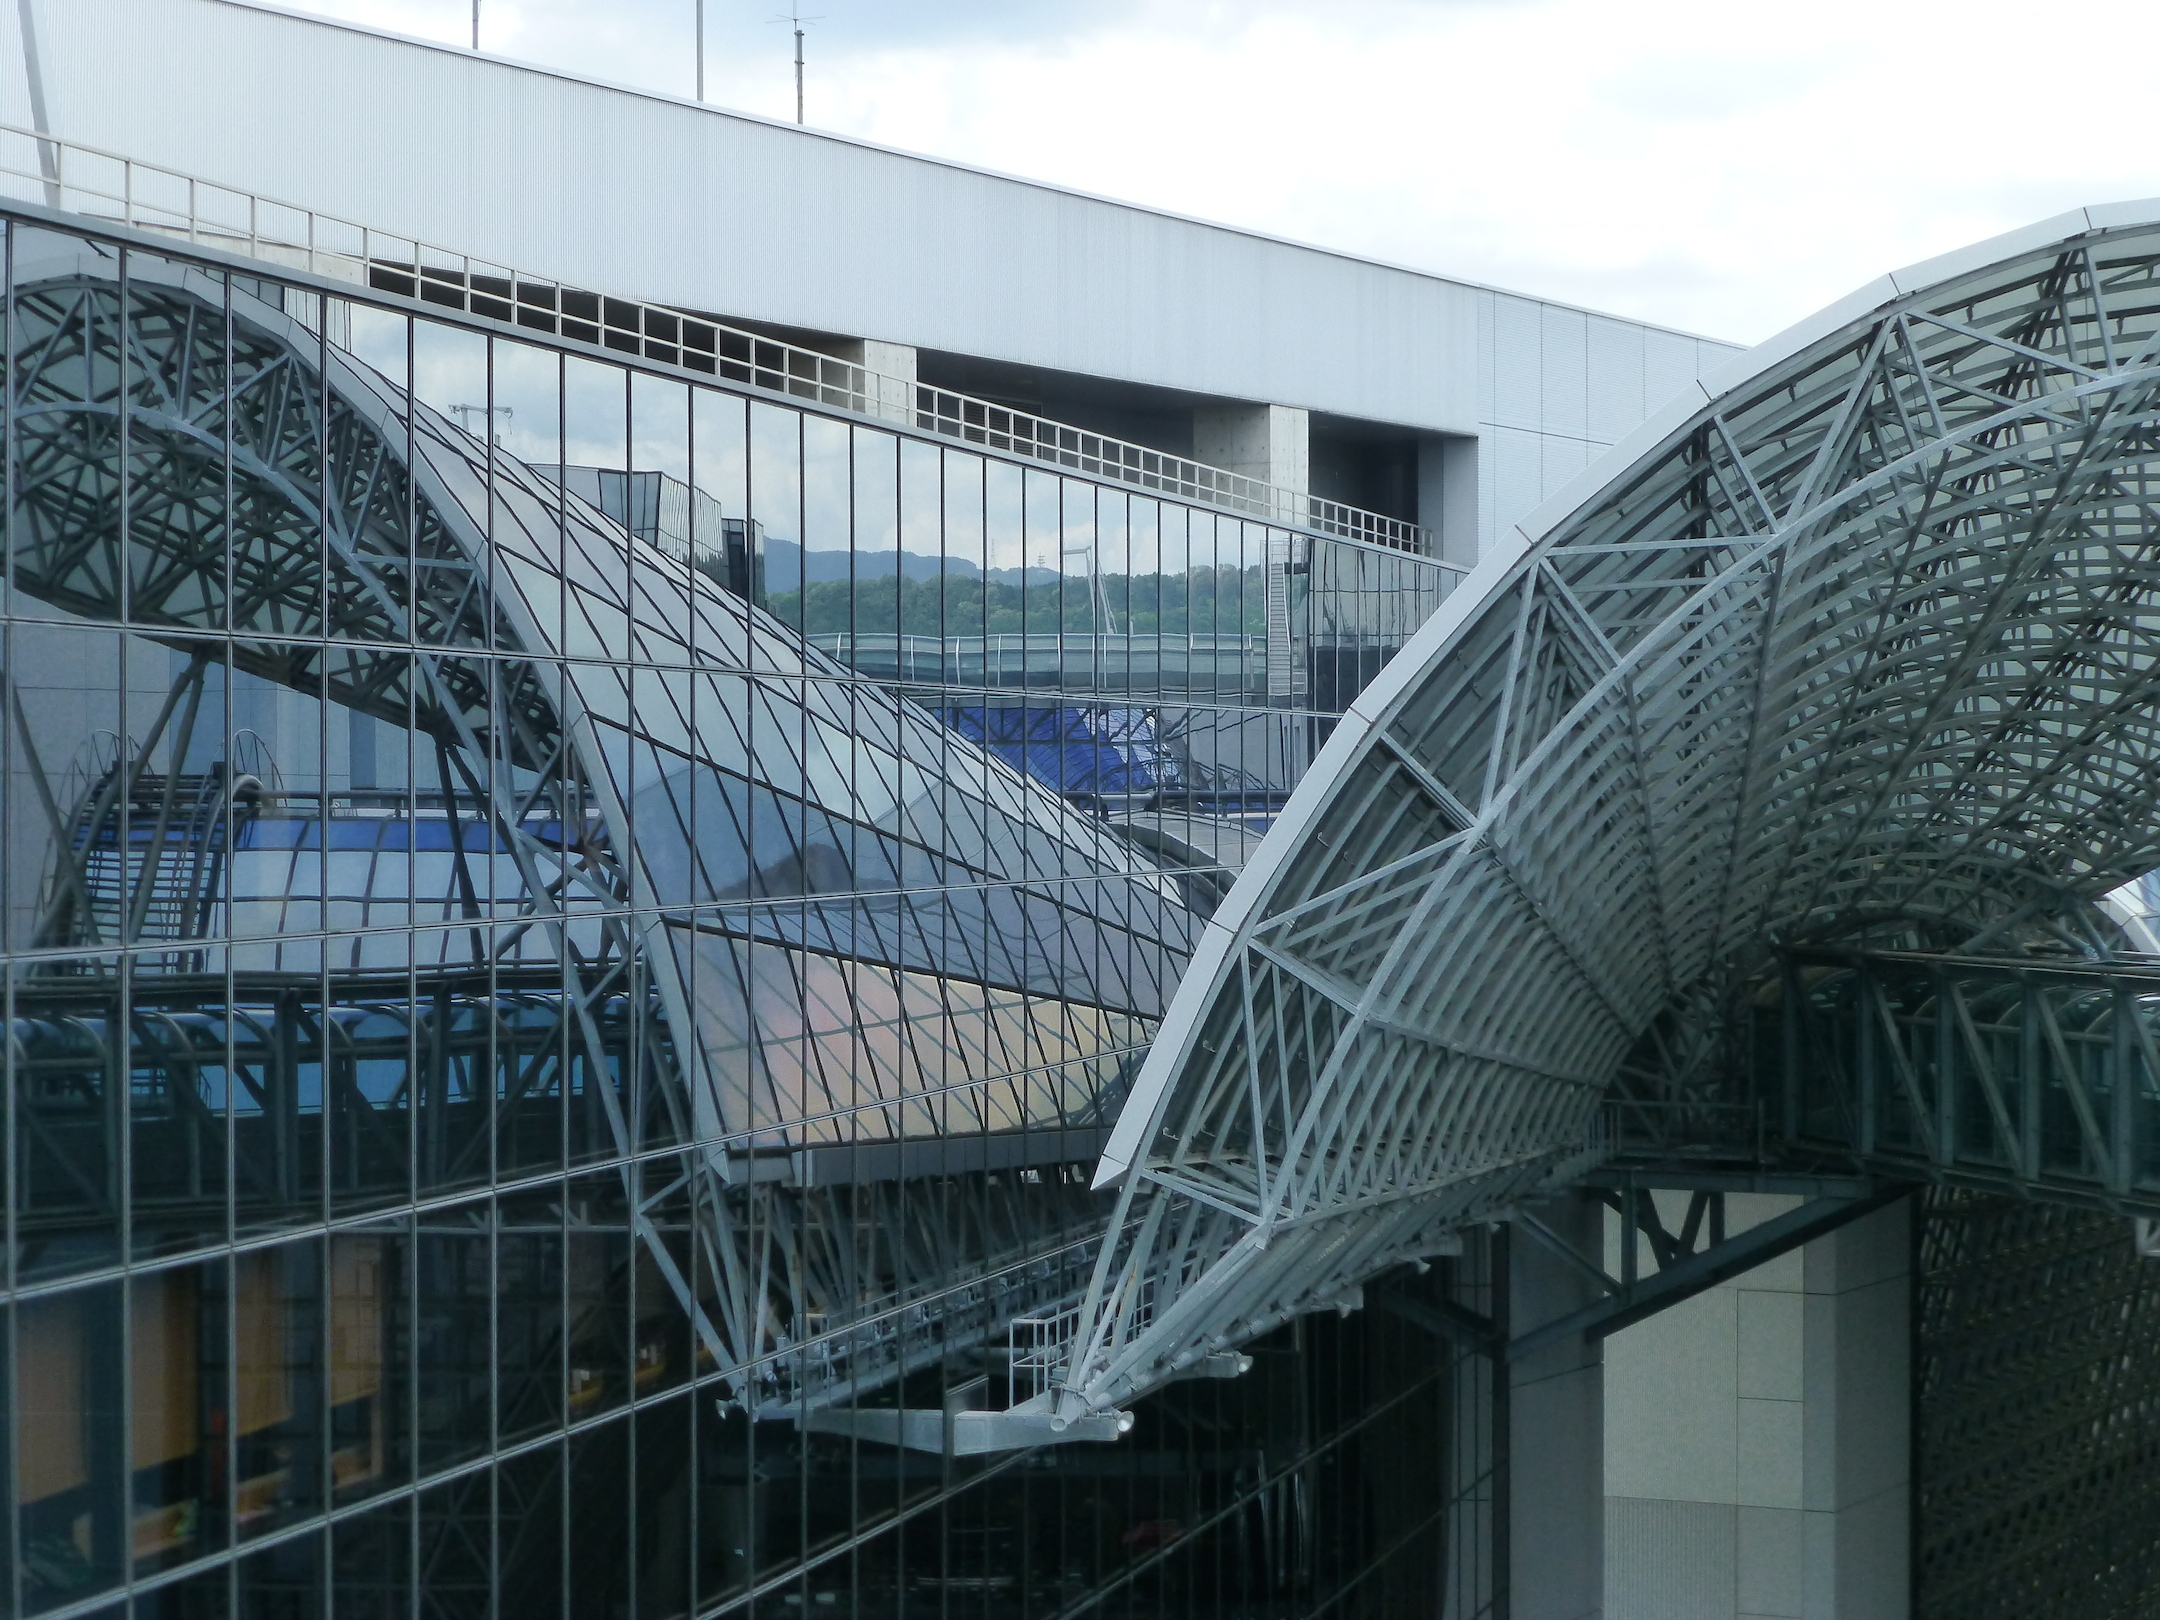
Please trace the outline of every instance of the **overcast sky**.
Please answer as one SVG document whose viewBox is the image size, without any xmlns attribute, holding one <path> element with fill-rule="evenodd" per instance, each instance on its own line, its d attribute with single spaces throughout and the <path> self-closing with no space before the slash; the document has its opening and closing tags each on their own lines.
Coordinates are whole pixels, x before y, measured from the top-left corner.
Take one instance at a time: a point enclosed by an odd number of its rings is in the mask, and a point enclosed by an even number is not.
<svg viewBox="0 0 2160 1620">
<path fill-rule="evenodd" d="M 2160 58 L 2160 6 L 2093 0 L 2051 15 L 2028 0 L 1817 0 L 1805 7 L 1682 0 L 1254 0 L 807 0 L 808 122 L 870 140 L 1752 343 L 1883 271 L 2080 204 L 2160 194 L 2150 63 Z M 482 0 L 482 47 L 489 52 L 689 96 L 695 0 Z M 793 117 L 792 37 L 775 0 L 707 0 L 707 100 L 772 116 Z M 469 38 L 470 0 L 288 0 L 299 8 L 458 43 Z"/>
</svg>

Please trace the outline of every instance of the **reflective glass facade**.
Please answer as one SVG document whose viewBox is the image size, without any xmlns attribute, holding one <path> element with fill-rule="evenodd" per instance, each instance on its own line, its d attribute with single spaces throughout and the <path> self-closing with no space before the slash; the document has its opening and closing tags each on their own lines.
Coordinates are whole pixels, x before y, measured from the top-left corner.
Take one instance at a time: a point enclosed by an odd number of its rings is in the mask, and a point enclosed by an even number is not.
<svg viewBox="0 0 2160 1620">
<path fill-rule="evenodd" d="M 852 1413 L 1001 1408 L 1037 1393 L 1105 1235 L 1092 1166 L 1204 919 L 1351 696 L 1441 599 L 1453 576 L 1432 561 L 1114 486 L 376 293 L 293 285 L 22 217 L 6 227 L 6 568 L 0 586 L 6 1064 L 5 1591 L 23 1614 L 663 1616 L 726 1612 L 1416 1614 L 1486 1590 L 1443 1533 L 1483 1491 L 1481 1377 L 1405 1315 L 1308 1318 L 1263 1339 L 1245 1378 L 1178 1384 L 1142 1404 L 1124 1441 L 976 1454 L 874 1441 Z"/>
</svg>

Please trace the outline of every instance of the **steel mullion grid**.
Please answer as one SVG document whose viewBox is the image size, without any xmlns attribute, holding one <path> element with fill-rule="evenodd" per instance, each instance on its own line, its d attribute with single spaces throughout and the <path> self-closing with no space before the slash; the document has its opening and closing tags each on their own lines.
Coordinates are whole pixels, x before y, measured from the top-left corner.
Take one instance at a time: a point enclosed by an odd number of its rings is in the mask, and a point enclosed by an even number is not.
<svg viewBox="0 0 2160 1620">
<path fill-rule="evenodd" d="M 322 743 L 322 739 L 318 739 L 318 743 L 321 745 L 326 745 L 326 743 Z M 408 423 L 408 434 L 410 434 L 410 423 Z M 326 783 L 326 777 L 321 779 Z M 1160 575 L 1158 575 L 1158 581 L 1160 581 Z"/>
<path fill-rule="evenodd" d="M 13 580 L 18 443 L 14 398 L 17 372 L 14 258 L 18 232 L 12 222 L 0 222 L 1 277 L 0 344 L 7 361 L 0 388 L 9 407 L 0 421 L 0 454 L 5 458 L 0 519 L 0 668 L 14 668 Z M 0 1048 L 0 1080 L 5 1082 L 5 1098 L 0 1100 L 0 1143 L 8 1154 L 0 1182 L 7 1192 L 3 1221 L 7 1253 L 0 1260 L 0 1279 L 9 1303 L 0 1315 L 0 1395 L 8 1415 L 19 1412 L 19 1309 L 14 1304 L 20 1243 L 19 1214 L 22 1155 L 17 1136 L 17 1091 L 24 1078 L 17 1072 L 13 1039 Z M 0 1594 L 20 1613 L 22 1576 L 18 1423 L 5 1424 L 6 1456 L 0 1459 L 0 1488 L 7 1506 L 5 1527 L 0 1527 L 0 1553 L 4 1553 L 4 1581 L 0 1581 Z M 16 712 L 11 685 L 8 704 L 0 708 L 0 762 L 12 760 L 16 744 Z M 16 972 L 11 964 L 0 968 L 0 1006 L 11 1032 L 15 1023 Z M 0 920 L 12 916 L 16 883 L 12 862 L 0 861 Z"/>
</svg>

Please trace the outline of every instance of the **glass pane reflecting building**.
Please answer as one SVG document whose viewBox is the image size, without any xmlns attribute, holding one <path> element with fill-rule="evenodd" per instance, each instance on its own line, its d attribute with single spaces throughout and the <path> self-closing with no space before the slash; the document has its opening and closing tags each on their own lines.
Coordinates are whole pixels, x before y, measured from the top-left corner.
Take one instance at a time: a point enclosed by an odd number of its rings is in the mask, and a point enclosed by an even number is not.
<svg viewBox="0 0 2160 1620">
<path fill-rule="evenodd" d="M 1433 609 L 1455 576 L 1431 559 L 1069 472 L 489 320 L 23 214 L 7 222 L 6 888 L 11 1600 L 23 1614 L 319 1614 L 1056 1613 L 1096 1595 L 1145 1612 L 1307 1612 L 1331 1589 L 1439 1581 L 1438 1525 L 1467 1465 L 1445 1445 L 1459 1380 L 1418 1328 L 1350 1320 L 1299 1324 L 1258 1346 L 1253 1377 L 1180 1386 L 1138 1409 L 1125 1444 L 972 1451 L 945 1433 L 896 1445 L 871 1416 L 1006 1409 L 1030 1397 L 1103 1233 L 1091 1166 L 1198 928 L 1361 678 Z"/>
<path fill-rule="evenodd" d="M 222 0 L 24 0 L 0 26 L 0 1357 L 0 1612 L 58 1620 L 665 1620 L 727 1616 L 1503 1617 L 1511 1604 L 1510 1382 L 1508 1237 L 1479 1231 L 1075 1421 L 1057 1402 L 1099 1267 L 1124 1234 L 1097 1168 L 1169 1005 L 1226 897 L 1382 667 L 1447 604 L 1480 551 L 1727 346 L 659 98 Z"/>
</svg>

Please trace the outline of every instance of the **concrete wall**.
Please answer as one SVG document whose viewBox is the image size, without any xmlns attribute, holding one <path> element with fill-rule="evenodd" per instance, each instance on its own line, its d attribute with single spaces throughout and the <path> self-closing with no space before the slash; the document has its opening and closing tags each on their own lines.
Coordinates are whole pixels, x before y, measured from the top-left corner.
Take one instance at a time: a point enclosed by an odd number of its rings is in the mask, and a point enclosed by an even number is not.
<svg viewBox="0 0 2160 1620">
<path fill-rule="evenodd" d="M 1903 1620 L 1908 1601 L 1909 1265 L 1907 1209 L 1901 1204 L 1866 1218 L 1609 1338 L 1605 1358 L 1605 1582 L 1607 1620 Z M 1727 1220 L 1734 1233 L 1793 1206 L 1794 1200 L 1734 1196 Z M 1660 1211 L 1676 1227 L 1684 1204 L 1668 1193 Z M 1617 1218 L 1610 1221 L 1608 1268 L 1617 1271 Z"/>
</svg>

